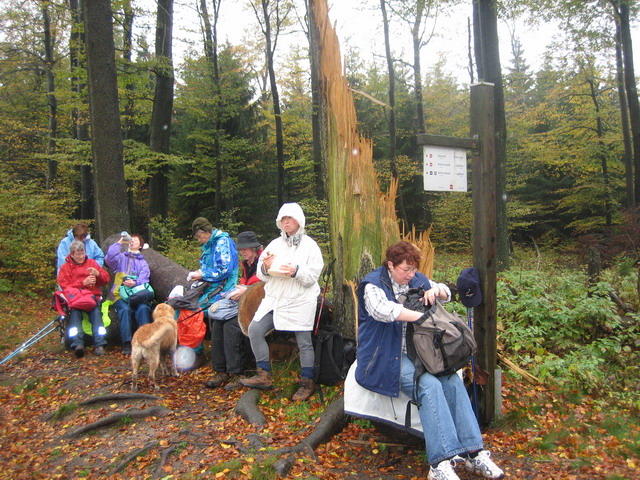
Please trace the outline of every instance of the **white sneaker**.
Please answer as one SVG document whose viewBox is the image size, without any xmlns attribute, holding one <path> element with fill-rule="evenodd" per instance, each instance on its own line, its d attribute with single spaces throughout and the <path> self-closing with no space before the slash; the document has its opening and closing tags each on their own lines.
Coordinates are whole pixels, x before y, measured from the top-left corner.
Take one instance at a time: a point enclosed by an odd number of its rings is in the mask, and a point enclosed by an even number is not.
<svg viewBox="0 0 640 480">
<path fill-rule="evenodd" d="M 465 469 L 469 472 L 478 474 L 489 479 L 502 479 L 505 475 L 503 471 L 490 459 L 491 453 L 486 450 L 481 450 L 475 458 L 465 458 Z"/>
<path fill-rule="evenodd" d="M 451 460 L 444 460 L 435 467 L 431 466 L 428 476 L 428 480 L 460 480 L 453 468 L 454 464 Z"/>
</svg>

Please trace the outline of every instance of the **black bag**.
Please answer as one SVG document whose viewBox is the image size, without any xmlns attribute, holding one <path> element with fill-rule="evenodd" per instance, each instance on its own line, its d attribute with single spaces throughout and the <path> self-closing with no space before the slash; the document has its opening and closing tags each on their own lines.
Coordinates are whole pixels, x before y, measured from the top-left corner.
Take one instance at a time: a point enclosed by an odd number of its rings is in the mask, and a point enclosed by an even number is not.
<svg viewBox="0 0 640 480">
<path fill-rule="evenodd" d="M 410 309 L 424 312 L 423 318 L 417 322 L 410 323 L 408 338 L 408 354 L 414 361 L 414 365 L 418 360 L 430 374 L 437 376 L 450 375 L 467 365 L 477 348 L 473 333 L 464 320 L 459 314 L 448 312 L 439 301 L 432 305 L 425 305 L 419 300 L 424 294 L 424 289 L 410 289 L 403 306 Z"/>
<path fill-rule="evenodd" d="M 346 339 L 336 330 L 330 326 L 322 326 L 313 337 L 313 344 L 315 357 L 314 370 L 314 382 L 318 384 L 332 386 L 337 384 L 345 379 L 350 366 L 355 361 L 356 347 L 355 341 L 350 339 Z"/>
</svg>

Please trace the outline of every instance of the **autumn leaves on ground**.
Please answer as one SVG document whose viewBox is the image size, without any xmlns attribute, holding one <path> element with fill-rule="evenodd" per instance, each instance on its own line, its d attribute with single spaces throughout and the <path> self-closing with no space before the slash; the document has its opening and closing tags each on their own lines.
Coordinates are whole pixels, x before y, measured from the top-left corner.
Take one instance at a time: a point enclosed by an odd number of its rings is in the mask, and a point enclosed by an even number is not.
<svg viewBox="0 0 640 480">
<path fill-rule="evenodd" d="M 128 360 L 111 347 L 103 358 L 89 354 L 78 360 L 60 346 L 57 331 L 0 366 L 0 478 L 22 479 L 87 478 L 157 479 L 208 478 L 237 479 L 244 478 L 263 479 L 278 478 L 271 465 L 279 458 L 272 452 L 302 441 L 314 427 L 323 408 L 340 392 L 340 388 L 323 388 L 323 399 L 316 393 L 308 403 L 296 404 L 286 400 L 294 388 L 292 366 L 282 365 L 276 390 L 262 394 L 259 406 L 268 423 L 259 430 L 234 413 L 235 404 L 245 391 L 209 390 L 203 386 L 211 373 L 209 365 L 176 378 L 160 377 L 160 391 L 154 391 L 144 377 L 139 392 L 149 396 L 133 400 L 116 394 L 130 394 L 130 368 Z M 507 372 L 504 377 L 504 417 L 485 433 L 486 445 L 511 479 L 630 479 L 639 477 L 639 424 L 636 412 L 619 411 L 612 415 L 602 400 L 529 384 Z M 366 422 L 352 419 L 341 433 L 315 450 L 297 456 L 286 478 L 351 479 L 426 479 L 427 473 L 421 442 L 410 446 L 383 435 Z M 54 318 L 45 297 L 21 299 L 11 294 L 0 297 L 0 327 L 4 333 L 0 343 L 0 355 L 2 359 Z M 116 418 L 116 422 L 80 434 L 78 429 L 101 419 Z M 466 474 L 461 466 L 456 469 L 462 479 L 477 478 Z"/>
</svg>

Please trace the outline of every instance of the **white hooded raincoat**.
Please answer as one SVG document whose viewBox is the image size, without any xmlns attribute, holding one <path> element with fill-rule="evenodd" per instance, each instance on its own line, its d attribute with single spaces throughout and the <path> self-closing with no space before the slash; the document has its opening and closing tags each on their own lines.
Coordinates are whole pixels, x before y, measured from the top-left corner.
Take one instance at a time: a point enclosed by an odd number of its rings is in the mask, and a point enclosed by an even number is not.
<svg viewBox="0 0 640 480">
<path fill-rule="evenodd" d="M 265 282 L 265 296 L 255 314 L 253 320 L 258 322 L 268 313 L 273 310 L 274 314 L 274 325 L 277 330 L 292 331 L 308 331 L 313 329 L 317 300 L 320 290 L 318 280 L 324 265 L 321 251 L 316 242 L 304 233 L 305 217 L 301 207 L 295 203 L 288 203 L 282 205 L 277 217 L 276 224 L 281 231 L 281 236 L 270 242 L 259 259 L 257 270 L 258 277 Z M 276 256 L 272 265 L 283 263 L 291 263 L 299 267 L 294 278 L 265 275 L 262 271 L 263 257 L 270 253 Z M 286 216 L 294 218 L 299 224 L 297 235 L 301 236 L 299 244 L 294 245 L 287 241 L 287 236 L 281 225 L 281 219 Z"/>
</svg>

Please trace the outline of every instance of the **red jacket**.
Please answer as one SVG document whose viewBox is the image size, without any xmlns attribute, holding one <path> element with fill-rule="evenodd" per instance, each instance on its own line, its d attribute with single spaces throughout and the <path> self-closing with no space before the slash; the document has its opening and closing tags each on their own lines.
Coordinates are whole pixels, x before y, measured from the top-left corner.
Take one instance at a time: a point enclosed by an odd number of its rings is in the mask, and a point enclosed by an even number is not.
<svg viewBox="0 0 640 480">
<path fill-rule="evenodd" d="M 258 262 L 258 260 L 263 250 L 259 250 L 255 259 L 253 265 L 249 265 L 247 261 L 245 260 L 242 261 L 242 275 L 239 283 L 242 285 L 249 286 L 260 281 L 256 274 Z"/>
<path fill-rule="evenodd" d="M 87 289 L 98 295 L 102 294 L 100 287 L 108 284 L 110 279 L 109 274 L 94 260 L 87 257 L 83 263 L 78 264 L 72 259 L 71 255 L 68 255 L 65 262 L 60 269 L 57 279 L 59 284 L 63 291 L 70 287 Z M 96 285 L 89 287 L 83 285 L 83 281 L 89 276 L 88 269 L 92 267 L 99 271 L 99 275 L 96 280 Z"/>
</svg>

